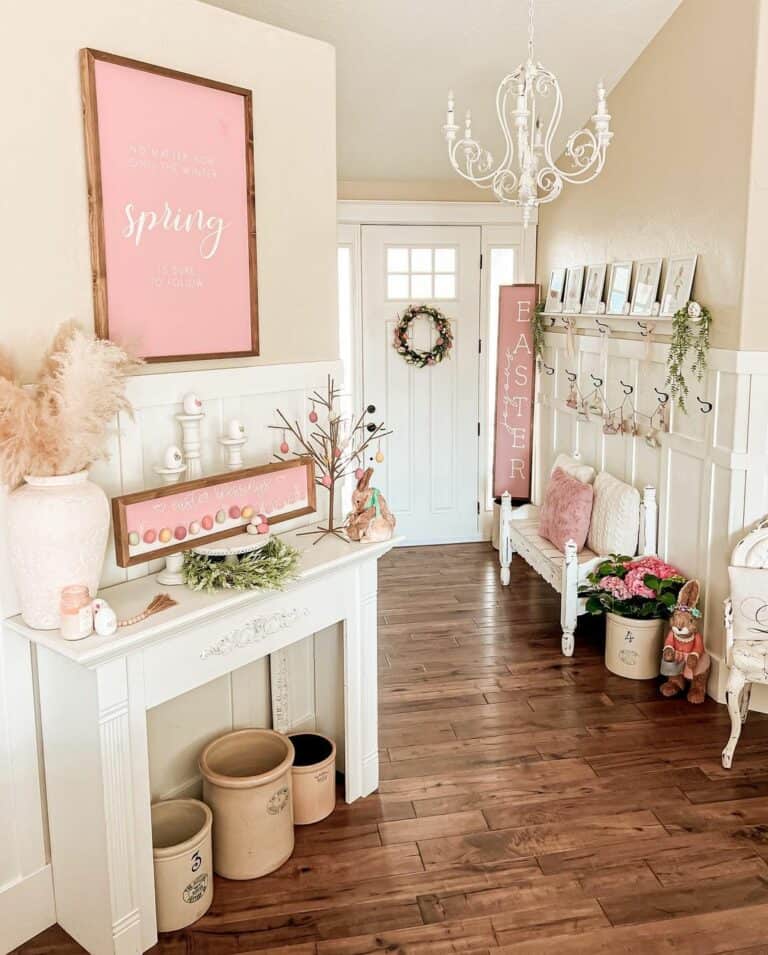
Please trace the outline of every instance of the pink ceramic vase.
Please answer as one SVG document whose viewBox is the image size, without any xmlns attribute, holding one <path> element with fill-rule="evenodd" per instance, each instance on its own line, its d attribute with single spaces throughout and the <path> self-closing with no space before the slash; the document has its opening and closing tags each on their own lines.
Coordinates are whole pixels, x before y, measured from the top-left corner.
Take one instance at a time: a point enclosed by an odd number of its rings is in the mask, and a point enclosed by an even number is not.
<svg viewBox="0 0 768 955">
<path fill-rule="evenodd" d="M 91 596 L 95 596 L 102 570 L 110 522 L 108 500 L 103 490 L 88 479 L 86 470 L 74 474 L 44 477 L 26 476 L 24 484 L 11 493 L 8 500 L 9 549 L 14 579 L 24 622 L 35 629 L 56 629 L 59 625 L 60 592 L 66 586 L 78 584 L 87 586 Z"/>
</svg>

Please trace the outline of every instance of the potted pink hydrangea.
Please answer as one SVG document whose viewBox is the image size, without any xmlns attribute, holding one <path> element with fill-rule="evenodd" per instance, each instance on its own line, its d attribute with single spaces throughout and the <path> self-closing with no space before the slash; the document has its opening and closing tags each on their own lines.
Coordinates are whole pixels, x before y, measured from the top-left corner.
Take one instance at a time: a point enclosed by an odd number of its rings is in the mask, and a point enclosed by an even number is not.
<svg viewBox="0 0 768 955">
<path fill-rule="evenodd" d="M 658 676 L 665 626 L 686 578 L 678 569 L 655 556 L 633 557 L 612 555 L 600 563 L 587 577 L 588 584 L 580 589 L 580 595 L 585 599 L 587 611 L 594 615 L 606 613 L 606 668 L 618 675 L 634 679 L 649 679 Z"/>
</svg>

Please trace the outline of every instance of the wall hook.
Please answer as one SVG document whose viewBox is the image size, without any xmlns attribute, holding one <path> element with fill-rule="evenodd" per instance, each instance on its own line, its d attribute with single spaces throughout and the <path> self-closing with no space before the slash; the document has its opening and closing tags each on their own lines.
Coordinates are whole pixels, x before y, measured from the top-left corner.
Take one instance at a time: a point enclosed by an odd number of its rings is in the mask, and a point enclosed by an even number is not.
<svg viewBox="0 0 768 955">
<path fill-rule="evenodd" d="M 577 374 L 565 369 L 565 371 L 566 375 L 571 383 L 575 383 L 577 379 Z"/>
<path fill-rule="evenodd" d="M 604 382 L 602 378 L 597 377 L 590 372 L 590 377 L 595 388 L 601 388 Z"/>
<path fill-rule="evenodd" d="M 713 408 L 713 402 L 703 400 L 698 396 L 695 397 L 700 406 L 700 410 L 702 414 L 707 414 L 711 412 Z"/>
<path fill-rule="evenodd" d="M 550 366 L 542 360 L 540 360 L 540 366 L 546 374 L 550 376 L 554 374 L 554 367 Z"/>
<path fill-rule="evenodd" d="M 554 316 L 549 316 L 550 324 L 550 328 L 554 327 L 557 321 L 557 316 L 552 315 Z"/>
<path fill-rule="evenodd" d="M 641 337 L 647 337 L 649 332 L 648 331 L 648 324 L 644 322 L 637 320 L 637 324 L 640 330 Z"/>
<path fill-rule="evenodd" d="M 634 385 L 624 383 L 620 378 L 619 382 L 622 387 L 624 391 L 625 396 L 630 396 L 634 391 Z"/>
<path fill-rule="evenodd" d="M 658 398 L 660 404 L 664 405 L 668 402 L 669 398 L 669 394 L 665 392 L 661 391 L 654 386 L 654 390 Z"/>
<path fill-rule="evenodd" d="M 610 327 L 607 323 L 602 321 L 596 317 L 595 320 L 598 330 L 601 335 L 604 335 L 610 331 Z"/>
</svg>

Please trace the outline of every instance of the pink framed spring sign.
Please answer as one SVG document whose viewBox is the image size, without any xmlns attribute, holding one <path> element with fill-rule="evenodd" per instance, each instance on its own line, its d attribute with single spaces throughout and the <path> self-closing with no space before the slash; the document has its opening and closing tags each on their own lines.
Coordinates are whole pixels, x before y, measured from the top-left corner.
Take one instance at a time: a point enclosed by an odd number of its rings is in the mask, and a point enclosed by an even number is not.
<svg viewBox="0 0 768 955">
<path fill-rule="evenodd" d="M 258 321 L 251 90 L 84 48 L 80 53 L 89 197 L 91 252 L 96 333 L 113 340 L 151 362 L 258 355 Z"/>
<path fill-rule="evenodd" d="M 538 297 L 538 286 L 534 284 L 517 284 L 501 287 L 499 306 L 493 477 L 493 496 L 498 497 L 507 490 L 515 502 L 530 501 L 533 427 L 534 357 L 533 323 Z"/>
</svg>

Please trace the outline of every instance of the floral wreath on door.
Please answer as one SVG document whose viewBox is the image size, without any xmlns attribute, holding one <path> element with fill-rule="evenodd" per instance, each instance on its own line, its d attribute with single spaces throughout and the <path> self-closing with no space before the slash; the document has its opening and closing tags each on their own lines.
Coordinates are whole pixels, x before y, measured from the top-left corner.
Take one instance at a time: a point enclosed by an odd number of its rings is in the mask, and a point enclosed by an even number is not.
<svg viewBox="0 0 768 955">
<path fill-rule="evenodd" d="M 453 334 L 449 319 L 437 309 L 426 305 L 411 305 L 402 314 L 395 326 L 393 346 L 407 363 L 420 367 L 430 366 L 438 364 L 448 357 L 453 346 Z M 423 316 L 433 323 L 437 336 L 434 347 L 429 351 L 420 351 L 410 346 L 409 331 L 414 320 Z"/>
</svg>

